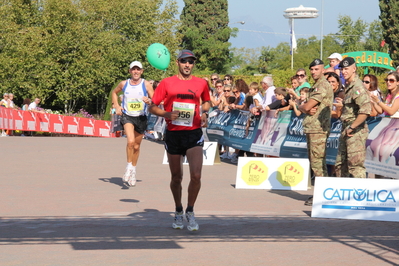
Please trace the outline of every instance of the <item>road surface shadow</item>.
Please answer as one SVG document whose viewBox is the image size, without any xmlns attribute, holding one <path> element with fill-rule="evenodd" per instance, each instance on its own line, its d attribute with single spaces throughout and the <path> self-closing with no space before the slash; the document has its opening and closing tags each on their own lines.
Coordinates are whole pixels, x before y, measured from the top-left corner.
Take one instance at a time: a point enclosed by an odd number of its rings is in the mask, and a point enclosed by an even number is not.
<svg viewBox="0 0 399 266">
<path fill-rule="evenodd" d="M 132 213 L 126 216 L 104 217 L 14 217 L 0 218 L 0 245 L 42 245 L 67 244 L 75 250 L 161 249 L 181 249 L 184 242 L 191 241 L 208 243 L 209 242 L 234 243 L 240 242 L 244 245 L 249 242 L 256 243 L 305 243 L 317 245 L 334 242 L 341 244 L 379 259 L 383 263 L 395 264 L 399 258 L 399 230 L 397 223 L 391 222 L 353 220 L 323 219 L 310 218 L 305 216 L 241 215 L 202 215 L 197 217 L 201 229 L 195 233 L 187 230 L 175 230 L 170 227 L 174 216 L 169 212 L 161 212 L 155 209 L 146 209 L 142 212 Z M 129 202 L 136 202 L 136 200 L 125 200 Z"/>
<path fill-rule="evenodd" d="M 104 182 L 107 182 L 121 187 L 121 189 L 129 189 L 133 187 L 128 186 L 127 183 L 123 182 L 123 181 L 121 177 L 113 177 L 109 178 L 100 178 L 98 179 Z M 140 182 L 143 180 L 138 180 L 135 182 Z"/>
</svg>

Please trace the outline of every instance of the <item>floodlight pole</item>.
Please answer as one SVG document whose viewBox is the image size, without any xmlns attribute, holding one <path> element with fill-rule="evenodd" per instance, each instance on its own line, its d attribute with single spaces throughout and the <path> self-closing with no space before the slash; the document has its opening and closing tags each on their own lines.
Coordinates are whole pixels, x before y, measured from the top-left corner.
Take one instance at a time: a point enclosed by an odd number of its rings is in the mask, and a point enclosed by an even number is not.
<svg viewBox="0 0 399 266">
<path fill-rule="evenodd" d="M 291 30 L 291 70 L 293 70 L 294 60 L 294 56 L 293 41 L 294 24 L 294 18 L 290 18 Z"/>
<path fill-rule="evenodd" d="M 320 59 L 323 60 L 323 33 L 323 22 L 324 0 L 322 0 L 321 18 L 321 35 L 320 50 Z"/>
</svg>

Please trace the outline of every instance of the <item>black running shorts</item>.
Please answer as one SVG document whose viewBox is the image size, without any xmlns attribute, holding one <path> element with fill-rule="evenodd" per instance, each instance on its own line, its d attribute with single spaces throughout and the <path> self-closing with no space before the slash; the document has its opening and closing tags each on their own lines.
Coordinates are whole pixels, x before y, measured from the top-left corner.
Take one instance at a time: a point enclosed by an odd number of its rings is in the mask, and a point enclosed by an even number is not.
<svg viewBox="0 0 399 266">
<path fill-rule="evenodd" d="M 170 131 L 166 130 L 165 139 L 165 148 L 168 153 L 174 155 L 181 155 L 185 156 L 187 150 L 194 147 L 199 146 L 203 147 L 204 143 L 204 139 L 202 130 L 203 129 L 199 128 L 194 130 Z"/>
<path fill-rule="evenodd" d="M 144 134 L 144 133 L 147 128 L 147 116 L 141 116 L 135 117 L 127 115 L 123 113 L 122 116 L 121 120 L 121 124 L 124 125 L 128 123 L 132 124 L 134 126 L 134 130 L 138 133 L 140 134 Z"/>
</svg>

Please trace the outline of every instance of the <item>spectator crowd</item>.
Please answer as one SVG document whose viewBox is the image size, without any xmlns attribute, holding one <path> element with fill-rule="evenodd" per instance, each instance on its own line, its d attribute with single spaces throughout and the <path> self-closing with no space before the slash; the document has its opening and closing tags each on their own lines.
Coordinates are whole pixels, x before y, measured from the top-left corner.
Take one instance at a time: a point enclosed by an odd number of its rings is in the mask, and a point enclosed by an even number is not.
<svg viewBox="0 0 399 266">
<path fill-rule="evenodd" d="M 395 118 L 399 117 L 399 89 L 399 67 L 394 71 L 388 73 L 385 79 L 387 86 L 387 94 L 383 95 L 375 75 L 369 74 L 359 77 L 354 58 L 343 58 L 339 53 L 333 53 L 328 57 L 329 67 L 327 68 L 322 60 L 316 59 L 310 63 L 309 69 L 312 80 L 308 79 L 308 71 L 303 68 L 298 69 L 295 75 L 286 79 L 290 81 L 290 86 L 276 86 L 272 76 L 265 76 L 260 83 L 254 82 L 248 83 L 242 79 L 235 80 L 231 74 L 222 76 L 216 73 L 212 74 L 209 79 L 205 78 L 209 83 L 212 108 L 224 113 L 236 109 L 250 112 L 254 117 L 259 116 L 262 111 L 275 110 L 276 116 L 280 111 L 291 110 L 298 116 L 305 114 L 305 120 L 313 116 L 313 121 L 320 120 L 317 112 L 325 98 L 331 92 L 332 97 L 328 98 L 326 105 L 329 109 L 327 117 L 329 122 L 331 118 L 341 119 L 345 126 L 342 133 L 347 140 L 357 140 L 356 145 L 362 149 L 352 158 L 344 157 L 350 161 L 348 165 L 343 166 L 339 165 L 339 175 L 344 175 L 356 177 L 365 177 L 365 171 L 364 164 L 368 131 L 365 119 L 370 116 L 390 117 Z M 234 150 L 228 147 L 220 147 L 221 159 L 237 163 L 239 157 L 245 153 L 249 156 L 265 156 L 261 154 L 254 154 L 246 151 Z M 335 166 L 328 167 L 328 176 L 334 176 L 336 172 Z M 351 150 L 340 151 L 346 156 L 351 156 Z M 325 166 L 325 140 L 324 143 L 322 154 Z M 328 139 L 329 128 L 322 132 Z M 311 129 L 307 135 L 312 136 L 315 131 Z M 359 173 L 351 168 L 360 167 Z M 326 171 L 321 171 L 321 175 L 327 175 Z M 327 92 L 320 92 L 324 86 Z M 354 135 L 360 135 L 359 139 L 352 137 Z M 344 143 L 345 139 L 339 140 Z"/>
</svg>

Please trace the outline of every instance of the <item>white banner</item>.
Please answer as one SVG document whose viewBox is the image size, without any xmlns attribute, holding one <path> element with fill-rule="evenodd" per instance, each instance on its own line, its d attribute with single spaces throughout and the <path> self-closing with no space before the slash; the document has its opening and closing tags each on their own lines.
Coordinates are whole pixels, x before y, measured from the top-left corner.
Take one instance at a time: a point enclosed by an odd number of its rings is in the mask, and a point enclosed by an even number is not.
<svg viewBox="0 0 399 266">
<path fill-rule="evenodd" d="M 309 177 L 309 159 L 275 158 L 253 157 L 239 157 L 237 168 L 236 183 L 236 189 L 265 189 L 288 190 L 307 190 L 307 188 Z"/>
<path fill-rule="evenodd" d="M 399 184 L 398 180 L 386 179 L 371 179 L 349 178 L 316 177 L 315 184 L 312 212 L 312 217 L 329 218 L 354 219 L 365 220 L 395 221 L 399 221 L 399 205 L 397 201 L 399 200 Z"/>
</svg>

